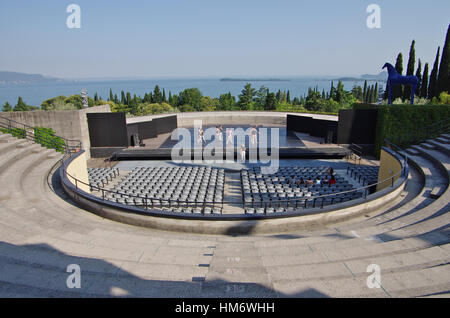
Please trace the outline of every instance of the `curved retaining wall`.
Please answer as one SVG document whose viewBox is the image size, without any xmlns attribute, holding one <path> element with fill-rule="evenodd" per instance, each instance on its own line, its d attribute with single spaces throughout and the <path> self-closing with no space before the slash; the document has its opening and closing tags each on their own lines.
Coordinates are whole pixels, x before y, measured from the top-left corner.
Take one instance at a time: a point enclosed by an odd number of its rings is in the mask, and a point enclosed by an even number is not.
<svg viewBox="0 0 450 318">
<path fill-rule="evenodd" d="M 286 119 L 288 114 L 311 117 L 318 119 L 324 119 L 338 121 L 338 116 L 321 115 L 302 113 L 276 112 L 252 111 L 225 111 L 223 112 L 205 112 L 181 113 L 161 115 L 146 116 L 130 118 L 127 118 L 127 124 L 149 121 L 153 119 L 164 117 L 170 115 L 177 115 L 177 123 L 178 127 L 194 127 L 194 120 L 201 120 L 204 125 L 247 125 L 273 125 L 277 126 L 281 125 L 286 126 Z"/>
<path fill-rule="evenodd" d="M 406 183 L 408 172 L 406 167 L 403 175 L 394 182 L 393 187 L 387 188 L 367 197 L 367 199 L 360 199 L 322 208 L 318 208 L 297 212 L 259 216 L 255 215 L 205 215 L 183 214 L 158 211 L 144 211 L 138 208 L 122 205 L 109 201 L 105 201 L 78 188 L 71 182 L 65 173 L 65 169 L 71 166 L 82 153 L 70 157 L 59 170 L 64 190 L 72 199 L 86 209 L 102 217 L 132 225 L 170 231 L 187 232 L 205 234 L 251 234 L 276 233 L 321 227 L 328 224 L 345 221 L 377 210 L 388 204 L 401 193 Z M 389 153 L 395 154 L 388 149 Z"/>
</svg>

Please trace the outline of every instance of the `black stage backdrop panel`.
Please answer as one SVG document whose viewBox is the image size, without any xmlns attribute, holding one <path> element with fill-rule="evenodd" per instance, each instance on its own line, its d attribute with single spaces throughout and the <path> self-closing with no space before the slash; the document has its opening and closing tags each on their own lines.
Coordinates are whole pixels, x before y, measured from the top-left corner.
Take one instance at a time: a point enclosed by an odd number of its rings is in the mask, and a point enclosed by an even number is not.
<svg viewBox="0 0 450 318">
<path fill-rule="evenodd" d="M 287 118 L 287 130 L 289 131 L 293 131 L 303 133 L 309 133 L 312 131 L 313 125 L 313 121 L 314 121 L 312 117 L 293 115 L 289 115 L 288 113 Z"/>
<path fill-rule="evenodd" d="M 145 139 L 156 138 L 157 136 L 157 129 L 156 124 L 152 121 L 148 121 L 146 122 L 142 122 L 138 123 L 138 129 L 139 135 L 141 139 Z"/>
<path fill-rule="evenodd" d="M 125 113 L 88 113 L 87 116 L 89 131 L 91 147 L 128 147 L 128 137 Z"/>
<path fill-rule="evenodd" d="M 157 135 L 161 134 L 170 133 L 177 128 L 177 115 L 172 115 L 174 116 L 170 116 L 158 118 L 153 119 L 152 121 L 156 127 L 156 131 Z"/>
<path fill-rule="evenodd" d="M 338 123 L 335 121 L 323 120 L 315 119 L 311 117 L 295 115 L 287 115 L 287 130 L 310 134 L 311 136 L 323 138 L 325 139 L 325 143 L 337 143 L 337 137 Z"/>
<path fill-rule="evenodd" d="M 337 144 L 375 144 L 376 131 L 377 117 L 378 111 L 373 109 L 358 109 L 356 110 L 340 110 L 339 113 L 338 135 Z"/>
</svg>

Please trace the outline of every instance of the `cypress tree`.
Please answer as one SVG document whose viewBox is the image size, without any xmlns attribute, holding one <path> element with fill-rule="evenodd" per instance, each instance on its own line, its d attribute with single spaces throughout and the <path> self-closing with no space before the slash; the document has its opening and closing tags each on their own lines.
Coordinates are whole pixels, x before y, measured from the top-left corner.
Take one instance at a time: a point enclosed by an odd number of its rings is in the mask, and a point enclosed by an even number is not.
<svg viewBox="0 0 450 318">
<path fill-rule="evenodd" d="M 109 101 L 113 101 L 114 99 L 113 93 L 111 87 L 110 90 L 110 94 Z"/>
<path fill-rule="evenodd" d="M 329 98 L 333 100 L 336 100 L 336 89 L 334 87 L 334 83 L 332 80 L 330 91 Z"/>
<path fill-rule="evenodd" d="M 126 105 L 130 106 L 130 105 L 132 102 L 132 100 L 130 92 L 127 92 L 126 95 Z"/>
<path fill-rule="evenodd" d="M 427 98 L 428 94 L 428 82 L 429 66 L 427 62 L 424 67 L 424 69 L 421 86 L 420 95 L 421 98 Z"/>
<path fill-rule="evenodd" d="M 126 105 L 127 103 L 126 97 L 124 92 L 122 89 L 121 94 L 121 104 Z"/>
<path fill-rule="evenodd" d="M 365 80 L 363 91 L 363 99 L 364 103 L 367 103 L 367 80 Z"/>
<path fill-rule="evenodd" d="M 392 87 L 392 101 L 393 101 L 398 98 L 403 96 L 403 86 L 398 84 Z M 398 73 L 398 74 L 402 75 L 403 71 L 403 58 L 402 53 L 399 53 L 396 61 L 395 68 Z"/>
<path fill-rule="evenodd" d="M 158 85 L 156 85 L 154 89 L 153 98 L 152 98 L 154 103 L 160 103 L 158 104 L 162 103 L 162 95 L 160 89 Z"/>
<path fill-rule="evenodd" d="M 442 55 L 437 82 L 437 96 L 442 92 L 446 91 L 446 92 L 450 93 L 450 23 L 447 31 L 445 43 L 443 48 Z"/>
<path fill-rule="evenodd" d="M 440 47 L 438 47 L 438 49 L 436 57 L 433 68 L 430 75 L 428 93 L 428 99 L 432 100 L 434 98 L 432 97 L 437 97 L 437 86 L 436 88 L 437 80 L 438 67 L 440 52 Z"/>
<path fill-rule="evenodd" d="M 288 89 L 287 94 L 286 100 L 289 105 L 291 102 L 290 92 Z"/>
<path fill-rule="evenodd" d="M 408 62 L 406 75 L 409 76 L 414 75 L 415 61 L 415 42 L 413 39 L 410 49 L 409 58 Z M 410 99 L 411 91 L 411 87 L 408 85 L 407 84 L 404 88 L 403 98 L 404 100 L 408 100 Z"/>
<path fill-rule="evenodd" d="M 165 89 L 163 89 L 162 100 L 162 102 L 166 103 L 167 100 L 166 97 Z"/>
<path fill-rule="evenodd" d="M 421 60 L 419 59 L 418 63 L 418 67 L 416 71 L 416 77 L 417 77 L 419 81 L 418 80 L 418 85 L 416 89 L 416 95 L 419 96 L 420 96 L 422 80 L 421 68 L 422 70 Z"/>
<path fill-rule="evenodd" d="M 97 92 L 96 92 L 94 96 L 94 101 L 97 102 L 99 100 Z"/>
<path fill-rule="evenodd" d="M 374 93 L 374 103 L 377 102 L 378 102 L 379 94 L 378 95 L 379 90 L 378 81 L 375 86 Z"/>
<path fill-rule="evenodd" d="M 118 94 L 114 94 L 114 103 L 117 104 L 119 103 L 117 95 Z"/>
</svg>

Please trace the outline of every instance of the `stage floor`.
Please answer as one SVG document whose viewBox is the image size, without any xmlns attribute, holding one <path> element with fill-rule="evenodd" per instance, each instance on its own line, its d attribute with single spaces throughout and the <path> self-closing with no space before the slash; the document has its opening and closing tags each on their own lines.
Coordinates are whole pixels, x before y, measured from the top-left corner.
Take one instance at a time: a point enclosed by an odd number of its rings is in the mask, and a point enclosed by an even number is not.
<svg viewBox="0 0 450 318">
<path fill-rule="evenodd" d="M 177 130 L 178 138 L 172 139 L 172 133 L 168 133 L 160 135 L 156 138 L 142 140 L 145 146 L 139 147 L 131 147 L 115 152 L 113 156 L 113 160 L 168 160 L 172 159 L 172 153 L 174 149 L 184 149 L 180 154 L 191 152 L 191 159 L 206 158 L 205 154 L 211 153 L 212 149 L 222 149 L 223 159 L 233 157 L 237 160 L 240 156 L 241 145 L 245 144 L 248 159 L 250 154 L 255 154 L 258 158 L 275 153 L 282 159 L 293 159 L 297 158 L 310 159 L 343 159 L 349 152 L 349 150 L 338 145 L 334 144 L 325 144 L 323 138 L 313 137 L 309 135 L 285 130 L 285 126 L 258 127 L 259 134 L 257 143 L 252 143 L 249 128 L 252 126 L 223 126 L 223 131 L 222 140 L 216 136 L 216 130 L 214 126 L 210 127 L 204 126 L 206 143 L 198 140 L 198 132 L 191 127 L 187 128 L 181 128 Z M 237 133 L 233 137 L 233 143 L 227 144 L 227 139 L 226 132 L 227 128 L 233 128 Z"/>
</svg>

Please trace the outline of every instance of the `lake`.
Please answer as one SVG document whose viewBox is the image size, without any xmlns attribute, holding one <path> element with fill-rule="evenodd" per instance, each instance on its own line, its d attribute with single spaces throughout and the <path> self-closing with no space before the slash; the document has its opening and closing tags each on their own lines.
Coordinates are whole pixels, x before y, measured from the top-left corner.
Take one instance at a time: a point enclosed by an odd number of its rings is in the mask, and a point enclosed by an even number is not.
<svg viewBox="0 0 450 318">
<path fill-rule="evenodd" d="M 165 89 L 167 98 L 170 90 L 174 95 L 187 88 L 198 88 L 205 96 L 218 97 L 222 94 L 230 92 L 232 95 L 238 97 L 247 81 L 222 81 L 218 78 L 207 78 L 205 79 L 153 79 L 131 80 L 100 80 L 31 84 L 0 84 L 0 105 L 2 105 L 7 101 L 14 106 L 17 102 L 18 96 L 21 96 L 25 102 L 29 105 L 39 106 L 44 100 L 61 95 L 67 96 L 76 94 L 80 94 L 82 89 L 86 89 L 89 96 L 93 97 L 96 92 L 105 100 L 109 98 L 110 87 L 120 100 L 121 91 L 129 92 L 138 96 L 143 97 L 145 93 L 152 92 L 156 84 L 162 89 Z M 252 80 L 250 82 L 254 88 L 258 89 L 262 86 L 269 88 L 271 92 L 275 92 L 279 90 L 285 91 L 290 90 L 291 99 L 307 94 L 309 87 L 314 87 L 318 86 L 320 92 L 324 89 L 329 92 L 331 85 L 331 78 L 321 78 L 303 77 L 279 81 Z M 364 86 L 364 81 L 351 80 L 343 82 L 345 89 L 350 90 L 355 85 Z M 380 87 L 384 87 L 385 83 L 379 82 Z M 376 82 L 369 81 L 370 86 Z M 337 81 L 334 81 L 334 86 L 337 87 Z"/>
</svg>

